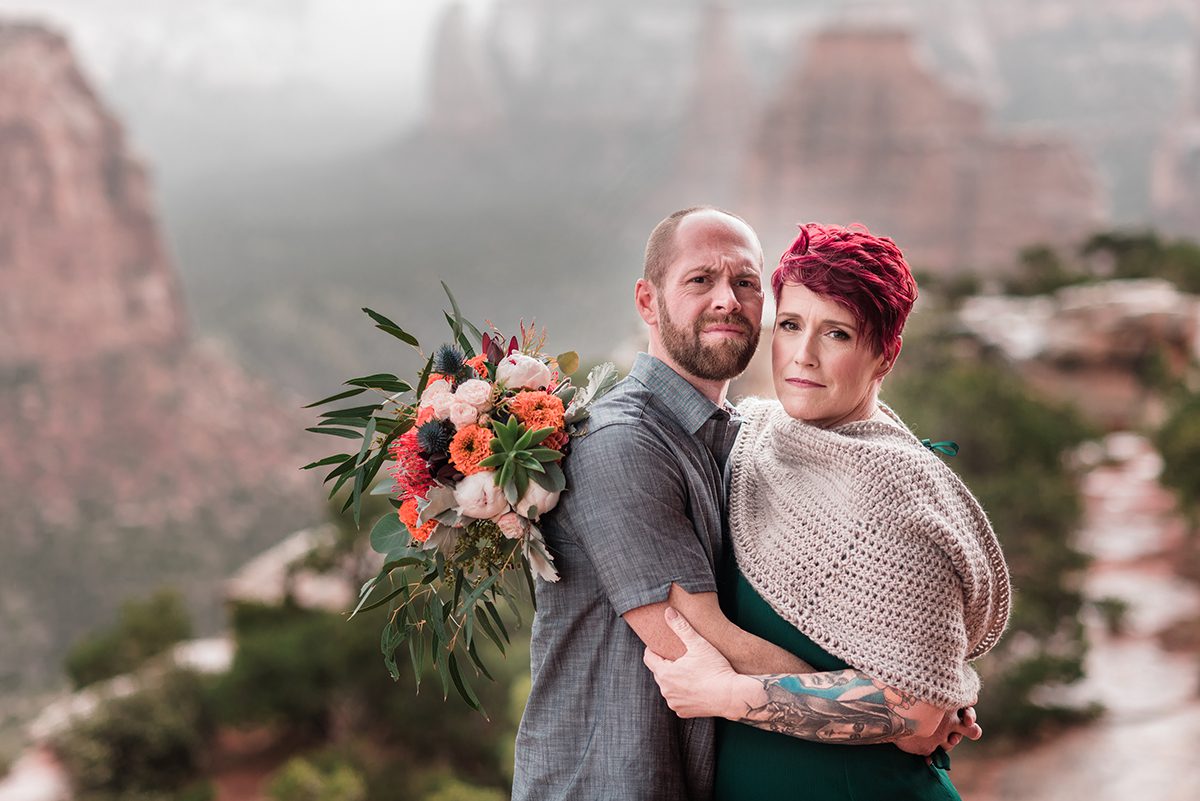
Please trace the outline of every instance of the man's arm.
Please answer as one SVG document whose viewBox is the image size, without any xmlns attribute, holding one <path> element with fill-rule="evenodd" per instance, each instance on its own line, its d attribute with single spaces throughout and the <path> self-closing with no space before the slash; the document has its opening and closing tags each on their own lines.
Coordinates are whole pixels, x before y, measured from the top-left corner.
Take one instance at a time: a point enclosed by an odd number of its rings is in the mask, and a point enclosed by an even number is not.
<svg viewBox="0 0 1200 801">
<path fill-rule="evenodd" d="M 680 615 L 670 608 L 664 617 L 685 650 L 676 661 L 667 660 L 647 649 L 644 660 L 651 669 L 670 707 L 682 717 L 719 716 L 771 731 L 810 740 L 833 743 L 864 744 L 891 742 L 912 753 L 929 753 L 939 745 L 951 748 L 964 736 L 975 740 L 982 734 L 971 711 L 961 719 L 954 711 L 945 711 L 888 686 L 855 669 L 803 674 L 742 675 Z"/>
<path fill-rule="evenodd" d="M 751 674 L 794 673 L 811 673 L 815 670 L 800 658 L 781 648 L 736 626 L 727 619 L 719 606 L 716 592 L 689 593 L 677 584 L 672 583 L 667 600 L 635 608 L 625 613 L 623 618 L 645 644 L 655 653 L 672 660 L 682 657 L 688 649 L 663 616 L 668 606 L 678 610 L 706 640 L 724 655 L 738 673 Z"/>
</svg>

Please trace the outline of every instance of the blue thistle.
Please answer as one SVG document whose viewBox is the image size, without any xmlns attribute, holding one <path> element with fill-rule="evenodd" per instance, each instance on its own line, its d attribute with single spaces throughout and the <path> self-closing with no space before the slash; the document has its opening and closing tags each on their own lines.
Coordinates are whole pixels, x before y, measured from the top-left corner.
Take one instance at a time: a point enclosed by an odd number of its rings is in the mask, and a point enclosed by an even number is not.
<svg viewBox="0 0 1200 801">
<path fill-rule="evenodd" d="M 449 420 L 441 421 L 433 420 L 422 424 L 417 431 L 417 442 L 422 452 L 428 456 L 448 453 L 455 431 L 453 424 Z"/>
<path fill-rule="evenodd" d="M 437 373 L 450 377 L 458 377 L 467 368 L 465 364 L 465 357 L 462 351 L 452 345 L 446 344 L 439 347 L 434 356 L 432 368 Z"/>
</svg>

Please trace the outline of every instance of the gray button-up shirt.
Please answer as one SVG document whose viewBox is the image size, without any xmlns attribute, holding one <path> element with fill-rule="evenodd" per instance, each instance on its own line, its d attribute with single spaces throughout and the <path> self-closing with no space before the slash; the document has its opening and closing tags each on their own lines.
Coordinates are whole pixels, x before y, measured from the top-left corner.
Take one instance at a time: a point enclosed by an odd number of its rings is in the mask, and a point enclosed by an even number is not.
<svg viewBox="0 0 1200 801">
<path fill-rule="evenodd" d="M 559 583 L 537 582 L 538 609 L 531 633 L 532 688 L 517 737 L 512 801 L 671 800 L 709 800 L 713 775 L 713 720 L 679 720 L 666 705 L 642 659 L 643 643 L 620 616 L 631 609 L 666 600 L 672 582 L 692 593 L 716 591 L 715 573 L 724 545 L 724 466 L 738 423 L 658 359 L 640 353 L 628 377 L 593 407 L 586 434 L 575 441 L 565 466 L 569 486 L 556 510 L 543 520 L 543 530 L 561 576 Z"/>
</svg>

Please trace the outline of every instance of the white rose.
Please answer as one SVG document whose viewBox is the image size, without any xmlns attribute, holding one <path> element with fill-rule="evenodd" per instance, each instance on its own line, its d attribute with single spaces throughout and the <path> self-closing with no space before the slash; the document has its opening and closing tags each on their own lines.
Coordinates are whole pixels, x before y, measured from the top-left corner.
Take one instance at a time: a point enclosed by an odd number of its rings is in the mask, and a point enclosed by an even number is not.
<svg viewBox="0 0 1200 801">
<path fill-rule="evenodd" d="M 420 398 L 419 407 L 423 408 L 434 405 L 438 399 L 452 395 L 451 390 L 448 383 L 443 380 L 439 380 L 427 385 Z"/>
<path fill-rule="evenodd" d="M 497 382 L 512 390 L 523 388 L 538 389 L 545 388 L 549 384 L 551 377 L 551 372 L 548 366 L 536 358 L 515 351 L 502 359 L 497 368 Z"/>
<path fill-rule="evenodd" d="M 471 379 L 461 384 L 454 394 L 456 399 L 472 405 L 479 411 L 486 411 L 491 405 L 492 386 L 487 382 L 477 379 Z"/>
<path fill-rule="evenodd" d="M 453 406 L 456 402 L 454 396 L 450 391 L 442 394 L 438 394 L 434 399 L 432 405 L 436 418 L 441 419 L 445 419 L 449 417 Z"/>
<path fill-rule="evenodd" d="M 478 409 L 470 403 L 455 399 L 450 403 L 448 417 L 457 429 L 462 429 L 477 422 L 479 415 Z"/>
<path fill-rule="evenodd" d="M 515 506 L 517 513 L 535 520 L 544 514 L 552 510 L 557 504 L 560 496 L 560 492 L 550 492 L 535 481 L 531 480 L 526 491 Z M 528 515 L 531 506 L 536 508 L 532 515 Z"/>
<path fill-rule="evenodd" d="M 505 537 L 509 539 L 518 539 L 522 538 L 528 529 L 529 524 L 527 520 L 513 512 L 508 512 L 495 519 L 496 523 Z"/>
<path fill-rule="evenodd" d="M 476 519 L 489 519 L 501 514 L 507 509 L 507 502 L 501 488 L 495 484 L 495 473 L 491 471 L 484 471 L 464 477 L 454 489 L 454 498 L 461 514 Z"/>
</svg>

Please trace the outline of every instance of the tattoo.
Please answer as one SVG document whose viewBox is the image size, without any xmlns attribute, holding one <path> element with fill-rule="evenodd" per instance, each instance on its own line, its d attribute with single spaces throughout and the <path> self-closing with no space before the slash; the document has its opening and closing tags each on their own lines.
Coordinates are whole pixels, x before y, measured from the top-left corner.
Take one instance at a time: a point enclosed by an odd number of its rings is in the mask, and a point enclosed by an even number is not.
<svg viewBox="0 0 1200 801">
<path fill-rule="evenodd" d="M 760 728 L 812 741 L 869 744 L 888 742 L 914 732 L 915 722 L 899 713 L 914 708 L 918 702 L 913 695 L 892 690 L 854 669 L 828 673 L 760 676 L 765 702 L 748 708 L 746 714 L 737 721 Z"/>
</svg>

